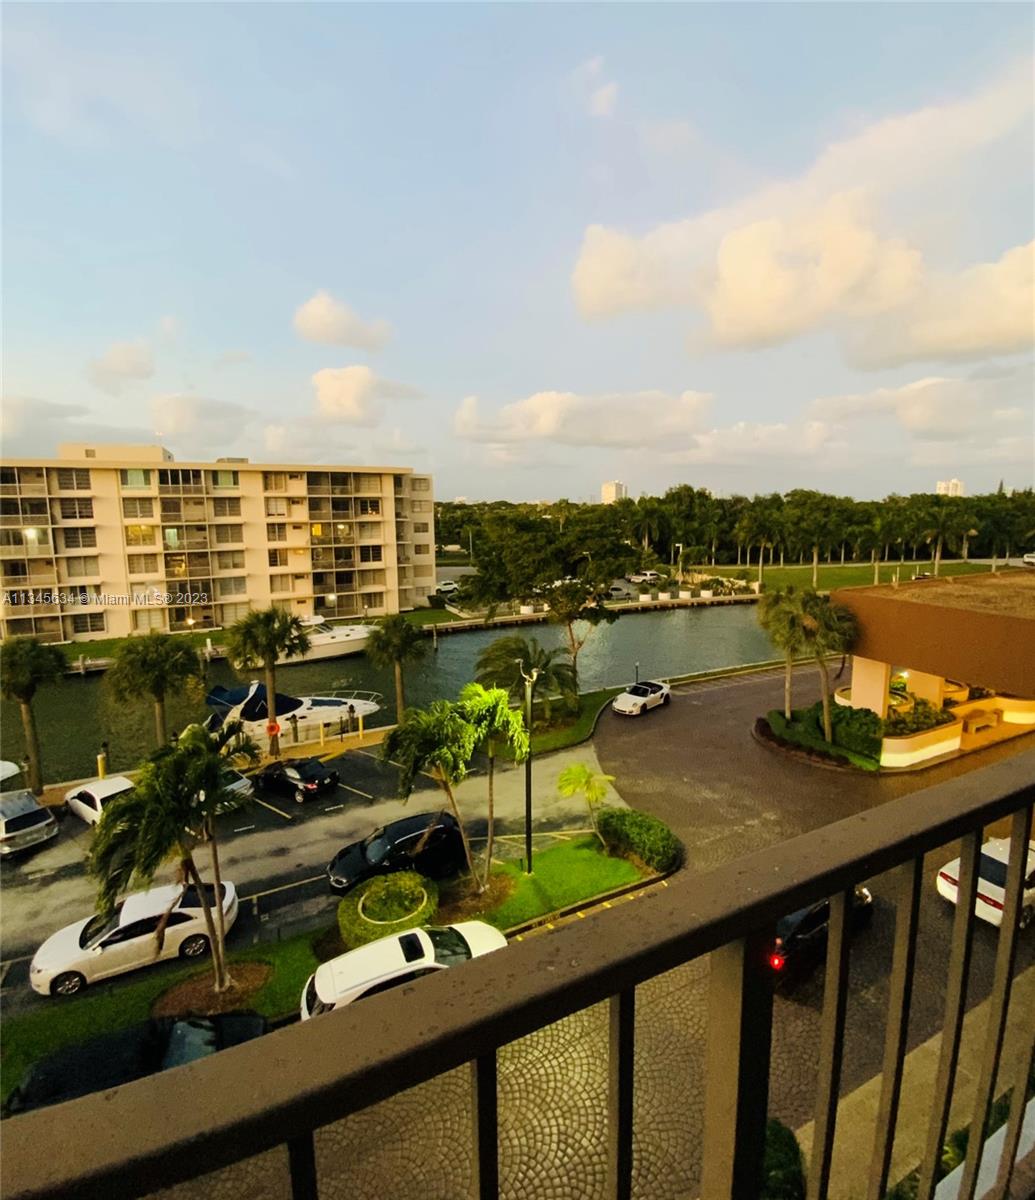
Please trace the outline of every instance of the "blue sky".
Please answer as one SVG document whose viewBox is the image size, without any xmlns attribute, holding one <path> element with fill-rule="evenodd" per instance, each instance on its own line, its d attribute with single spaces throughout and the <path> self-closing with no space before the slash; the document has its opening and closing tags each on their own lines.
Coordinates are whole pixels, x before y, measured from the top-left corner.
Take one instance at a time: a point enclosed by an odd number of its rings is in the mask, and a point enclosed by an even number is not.
<svg viewBox="0 0 1035 1200">
<path fill-rule="evenodd" d="M 4 454 L 50 454 L 59 440 L 160 440 L 182 458 L 246 453 L 256 460 L 403 463 L 434 472 L 439 497 L 596 497 L 602 479 L 622 478 L 635 494 L 689 481 L 724 493 L 813 486 L 865 496 L 932 488 L 936 479 L 957 476 L 971 489 L 1032 485 L 1032 10 L 1022 5 L 6 5 L 4 12 Z"/>
</svg>

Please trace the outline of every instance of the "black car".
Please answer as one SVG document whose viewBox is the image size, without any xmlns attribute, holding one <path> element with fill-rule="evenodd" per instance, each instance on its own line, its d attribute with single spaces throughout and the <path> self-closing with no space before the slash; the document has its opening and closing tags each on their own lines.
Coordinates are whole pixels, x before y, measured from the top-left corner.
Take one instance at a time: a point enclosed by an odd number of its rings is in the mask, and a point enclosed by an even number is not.
<svg viewBox="0 0 1035 1200">
<path fill-rule="evenodd" d="M 767 959 L 777 985 L 798 980 L 825 958 L 829 927 L 830 907 L 825 899 L 785 917 L 777 922 L 775 941 Z M 869 924 L 872 918 L 872 895 L 866 887 L 857 886 L 854 890 L 849 922 L 849 931 L 853 934 Z"/>
<path fill-rule="evenodd" d="M 432 812 L 405 817 L 378 829 L 367 838 L 344 847 L 329 864 L 327 873 L 332 891 L 343 893 L 374 876 L 402 870 L 413 870 L 430 878 L 443 878 L 456 873 L 465 863 L 464 847 L 459 825 L 455 818 L 447 812 Z"/>
<path fill-rule="evenodd" d="M 327 767 L 318 757 L 271 763 L 252 778 L 254 782 L 261 790 L 288 795 L 300 803 L 325 791 L 332 791 L 337 787 L 339 780 L 339 771 Z"/>
<path fill-rule="evenodd" d="M 11 1094 L 4 1108 L 5 1115 L 24 1112 L 110 1088 L 173 1067 L 188 1063 L 262 1035 L 268 1028 L 265 1018 L 250 1011 L 187 1019 L 155 1018 L 63 1048 L 35 1063 Z"/>
</svg>

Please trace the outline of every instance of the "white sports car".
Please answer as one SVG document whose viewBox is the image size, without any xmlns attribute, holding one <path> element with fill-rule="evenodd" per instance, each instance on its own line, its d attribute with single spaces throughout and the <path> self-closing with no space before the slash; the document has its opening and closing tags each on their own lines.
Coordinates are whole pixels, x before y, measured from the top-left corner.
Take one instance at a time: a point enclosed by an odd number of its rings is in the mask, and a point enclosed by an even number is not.
<svg viewBox="0 0 1035 1200">
<path fill-rule="evenodd" d="M 620 715 L 637 716 L 642 715 L 650 708 L 668 705 L 671 699 L 669 685 L 661 682 L 649 681 L 641 681 L 627 687 L 625 691 L 613 699 L 612 706 L 613 711 Z"/>
</svg>

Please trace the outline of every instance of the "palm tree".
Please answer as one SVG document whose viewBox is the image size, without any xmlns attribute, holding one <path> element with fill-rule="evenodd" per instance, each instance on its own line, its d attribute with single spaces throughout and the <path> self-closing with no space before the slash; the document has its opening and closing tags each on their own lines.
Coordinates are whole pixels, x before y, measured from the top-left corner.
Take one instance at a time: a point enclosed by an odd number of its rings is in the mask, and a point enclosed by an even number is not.
<svg viewBox="0 0 1035 1200">
<path fill-rule="evenodd" d="M 478 682 L 466 684 L 460 694 L 459 705 L 464 717 L 476 730 L 479 743 L 485 746 L 488 760 L 487 842 L 484 875 L 476 880 L 478 891 L 484 891 L 488 884 L 491 871 L 494 833 L 494 770 L 497 745 L 510 748 L 516 761 L 524 759 L 529 749 L 529 739 L 520 710 L 511 709 L 508 692 L 502 688 L 487 689 Z"/>
<path fill-rule="evenodd" d="M 98 906 L 102 914 L 111 914 L 119 896 L 131 886 L 150 886 L 162 864 L 175 859 L 177 882 L 194 885 L 200 897 L 213 958 L 215 992 L 220 993 L 232 985 L 226 966 L 221 882 L 213 815 L 237 803 L 223 783 L 225 763 L 218 741 L 199 726 L 192 726 L 182 734 L 175 747 L 163 747 L 144 766 L 133 789 L 110 800 L 98 822 L 88 860 L 89 871 L 99 881 Z M 215 917 L 194 857 L 197 846 L 207 841 L 212 859 L 217 913 Z M 170 905 L 155 935 L 158 950 L 161 946 Z"/>
<path fill-rule="evenodd" d="M 828 598 L 808 589 L 803 596 L 804 617 L 802 627 L 805 648 L 814 659 L 821 675 L 821 691 L 824 737 L 829 744 L 832 740 L 830 709 L 830 685 L 829 670 L 826 660 L 829 655 L 847 653 L 857 638 L 858 626 L 854 614 L 848 609 L 834 603 Z"/>
<path fill-rule="evenodd" d="M 633 526 L 634 534 L 641 539 L 642 548 L 645 553 L 649 550 L 652 542 L 659 538 L 661 532 L 666 511 L 655 497 L 641 497 L 636 503 L 636 509 L 633 520 Z"/>
<path fill-rule="evenodd" d="M 407 709 L 401 722 L 389 731 L 382 744 L 381 759 L 400 767 L 399 795 L 404 799 L 411 796 L 418 774 L 428 773 L 442 790 L 460 829 L 466 860 L 473 881 L 476 877 L 470 847 L 455 797 L 455 788 L 465 777 L 478 742 L 478 730 L 465 717 L 458 705 L 444 700 L 436 700 L 426 709 Z"/>
<path fill-rule="evenodd" d="M 299 618 L 275 607 L 260 610 L 253 610 L 234 624 L 227 632 L 227 654 L 235 667 L 249 669 L 261 664 L 265 673 L 265 685 L 269 724 L 276 723 L 276 661 L 283 656 L 299 656 L 309 650 L 310 642 Z M 279 756 L 279 734 L 270 736 L 269 749 L 271 755 Z"/>
<path fill-rule="evenodd" d="M 397 721 L 402 722 L 405 709 L 405 702 L 403 668 L 404 663 L 422 658 L 427 650 L 427 641 L 419 628 L 410 622 L 401 613 L 386 617 L 369 635 L 366 648 L 368 656 L 375 665 L 385 667 L 390 665 L 394 668 L 397 714 Z"/>
<path fill-rule="evenodd" d="M 595 771 L 586 763 L 574 763 L 563 769 L 558 776 L 557 785 L 559 793 L 563 796 L 570 798 L 581 794 L 587 803 L 591 827 L 605 849 L 606 843 L 598 828 L 596 810 L 606 797 L 610 786 L 616 777 Z"/>
<path fill-rule="evenodd" d="M 17 701 L 22 719 L 27 764 L 26 781 L 30 790 L 38 796 L 43 793 L 43 775 L 39 742 L 32 702 L 39 687 L 58 680 L 67 668 L 67 661 L 61 650 L 34 637 L 15 637 L 4 641 L 0 647 L 0 691 L 5 699 Z"/>
<path fill-rule="evenodd" d="M 106 672 L 105 681 L 119 700 L 132 701 L 145 694 L 153 700 L 157 746 L 163 746 L 168 739 L 165 703 L 167 693 L 178 691 L 187 680 L 200 678 L 202 669 L 199 655 L 193 645 L 183 637 L 152 631 L 148 636 L 127 639 L 117 649 L 113 666 Z"/>
<path fill-rule="evenodd" d="M 762 594 L 757 613 L 759 623 L 778 649 L 782 650 L 785 658 L 784 707 L 785 717 L 789 722 L 792 712 L 792 670 L 794 658 L 802 656 L 806 648 L 805 624 L 806 614 L 806 593 L 799 591 L 792 585 L 784 589 Z"/>
<path fill-rule="evenodd" d="M 560 696 L 573 706 L 577 704 L 577 682 L 569 650 L 563 647 L 544 649 L 535 638 L 527 639 L 519 635 L 508 635 L 495 640 L 482 651 L 476 663 L 476 681 L 486 686 L 506 688 L 512 700 L 520 704 L 523 698 L 525 677 L 534 676 L 533 692 L 541 694 L 545 720 L 550 720 L 552 697 Z"/>
</svg>

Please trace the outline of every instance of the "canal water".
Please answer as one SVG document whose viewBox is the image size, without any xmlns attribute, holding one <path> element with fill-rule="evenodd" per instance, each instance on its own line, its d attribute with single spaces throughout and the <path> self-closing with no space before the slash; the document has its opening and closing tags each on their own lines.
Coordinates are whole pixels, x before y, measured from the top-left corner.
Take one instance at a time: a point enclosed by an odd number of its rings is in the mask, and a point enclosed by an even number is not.
<svg viewBox="0 0 1035 1200">
<path fill-rule="evenodd" d="M 758 626 L 754 606 L 734 606 L 629 614 L 611 625 L 594 628 L 579 656 L 580 687 L 584 690 L 632 682 L 638 664 L 640 678 L 676 675 L 767 660 L 776 656 L 767 636 Z M 149 699 L 128 706 L 114 700 L 102 674 L 68 678 L 40 690 L 34 702 L 47 782 L 94 776 L 96 755 L 101 741 L 108 741 L 111 770 L 133 769 L 154 748 L 153 711 Z M 430 636 L 426 658 L 406 668 L 408 703 L 421 706 L 437 698 L 452 698 L 474 677 L 476 660 L 484 647 L 501 636 L 516 633 L 535 638 L 546 647 L 565 644 L 565 629 L 552 625 L 539 625 L 438 635 L 438 651 L 433 651 Z M 362 655 L 319 663 L 277 668 L 278 692 L 302 696 L 343 686 L 382 692 L 385 705 L 372 724 L 394 721 L 394 694 L 391 670 L 377 669 Z M 20 762 L 24 749 L 18 705 L 4 701 L 0 710 L 1 757 Z M 174 730 L 207 715 L 202 689 L 167 698 L 169 728 Z M 208 665 L 208 685 L 240 686 L 241 678 L 223 661 Z M 245 672 L 243 679 L 259 676 Z"/>
</svg>

